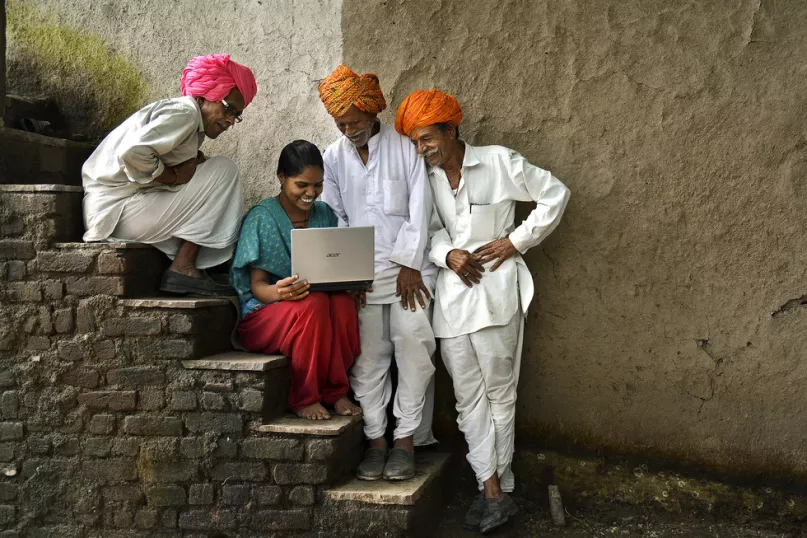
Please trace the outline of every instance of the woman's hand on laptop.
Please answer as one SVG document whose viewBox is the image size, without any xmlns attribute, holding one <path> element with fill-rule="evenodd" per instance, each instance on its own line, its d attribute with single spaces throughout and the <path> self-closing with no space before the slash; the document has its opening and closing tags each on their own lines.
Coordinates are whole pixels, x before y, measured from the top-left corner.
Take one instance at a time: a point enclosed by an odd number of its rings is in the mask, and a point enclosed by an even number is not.
<svg viewBox="0 0 807 538">
<path fill-rule="evenodd" d="M 276 288 L 278 295 L 280 301 L 296 301 L 304 299 L 309 293 L 310 284 L 305 280 L 299 282 L 299 276 L 295 275 L 279 280 L 276 284 Z"/>
<path fill-rule="evenodd" d="M 416 309 L 415 299 L 421 306 L 425 310 L 432 298 L 431 294 L 423 282 L 420 271 L 402 265 L 398 276 L 396 290 L 396 296 L 401 298 L 401 303 L 404 310 L 410 310 L 414 312 Z"/>
</svg>

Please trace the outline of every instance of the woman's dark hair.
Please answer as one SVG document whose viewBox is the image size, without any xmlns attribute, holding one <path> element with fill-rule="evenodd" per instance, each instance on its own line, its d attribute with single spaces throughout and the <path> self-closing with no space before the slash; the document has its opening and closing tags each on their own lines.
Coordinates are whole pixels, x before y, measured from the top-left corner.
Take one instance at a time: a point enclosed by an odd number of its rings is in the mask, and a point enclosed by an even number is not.
<svg viewBox="0 0 807 538">
<path fill-rule="evenodd" d="M 278 175 L 282 174 L 287 177 L 294 177 L 299 175 L 308 167 L 312 167 L 324 168 L 322 155 L 318 147 L 312 143 L 305 140 L 295 140 L 284 147 L 280 155 L 277 170 Z"/>
</svg>

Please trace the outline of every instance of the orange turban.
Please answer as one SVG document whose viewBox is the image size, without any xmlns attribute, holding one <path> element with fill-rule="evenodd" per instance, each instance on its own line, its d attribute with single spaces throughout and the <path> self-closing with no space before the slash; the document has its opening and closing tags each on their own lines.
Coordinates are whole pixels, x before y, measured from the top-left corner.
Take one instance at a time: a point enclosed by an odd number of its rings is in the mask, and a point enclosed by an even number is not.
<svg viewBox="0 0 807 538">
<path fill-rule="evenodd" d="M 461 106 L 453 96 L 435 89 L 415 91 L 408 96 L 399 107 L 396 115 L 395 128 L 398 133 L 408 137 L 413 129 L 440 123 L 452 122 L 455 126 L 459 126 L 463 118 Z"/>
<path fill-rule="evenodd" d="M 384 110 L 387 105 L 380 87 L 378 77 L 374 74 L 369 74 L 358 75 L 346 66 L 340 64 L 329 76 L 322 80 L 318 87 L 320 97 L 328 113 L 334 117 L 339 117 L 345 114 L 352 105 L 365 112 L 377 114 Z"/>
</svg>

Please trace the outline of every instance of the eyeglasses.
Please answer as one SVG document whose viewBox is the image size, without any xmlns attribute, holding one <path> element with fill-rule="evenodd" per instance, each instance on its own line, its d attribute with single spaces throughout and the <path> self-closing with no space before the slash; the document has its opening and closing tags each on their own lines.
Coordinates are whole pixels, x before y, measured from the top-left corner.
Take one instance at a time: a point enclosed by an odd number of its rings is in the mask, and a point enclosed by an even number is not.
<svg viewBox="0 0 807 538">
<path fill-rule="evenodd" d="M 237 112 L 233 106 L 228 104 L 225 100 L 222 99 L 221 102 L 224 107 L 224 113 L 234 118 L 235 122 L 238 123 L 242 122 L 243 118 L 241 112 Z"/>
</svg>

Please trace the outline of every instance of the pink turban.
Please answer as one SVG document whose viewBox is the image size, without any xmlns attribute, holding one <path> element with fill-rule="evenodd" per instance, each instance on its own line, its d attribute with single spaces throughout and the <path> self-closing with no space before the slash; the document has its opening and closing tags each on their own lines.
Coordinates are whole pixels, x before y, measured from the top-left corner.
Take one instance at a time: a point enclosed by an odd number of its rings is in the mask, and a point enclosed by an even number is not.
<svg viewBox="0 0 807 538">
<path fill-rule="evenodd" d="M 218 55 L 201 56 L 192 58 L 184 70 L 181 79 L 181 91 L 184 96 L 202 97 L 208 100 L 218 102 L 225 98 L 233 88 L 237 87 L 244 99 L 244 107 L 250 104 L 257 92 L 257 85 L 252 71 L 247 67 L 230 60 L 229 54 Z"/>
</svg>

